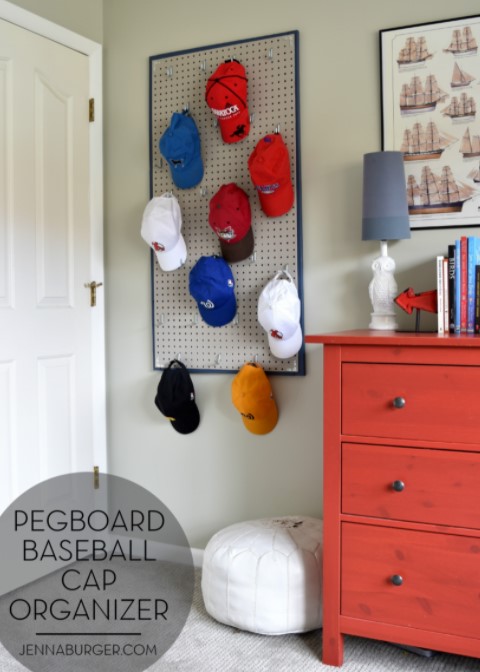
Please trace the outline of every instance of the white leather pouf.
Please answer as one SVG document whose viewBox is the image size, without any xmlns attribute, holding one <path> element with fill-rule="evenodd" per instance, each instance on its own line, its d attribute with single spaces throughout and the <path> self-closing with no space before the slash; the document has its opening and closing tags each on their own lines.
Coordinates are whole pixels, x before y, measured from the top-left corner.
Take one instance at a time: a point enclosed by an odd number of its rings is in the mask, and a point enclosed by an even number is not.
<svg viewBox="0 0 480 672">
<path fill-rule="evenodd" d="M 235 524 L 216 533 L 208 543 L 204 555 L 202 578 L 202 593 L 207 612 L 219 622 L 255 633 L 274 635 L 305 632 L 322 626 L 322 521 L 315 518 L 296 516 L 262 519 Z"/>
</svg>

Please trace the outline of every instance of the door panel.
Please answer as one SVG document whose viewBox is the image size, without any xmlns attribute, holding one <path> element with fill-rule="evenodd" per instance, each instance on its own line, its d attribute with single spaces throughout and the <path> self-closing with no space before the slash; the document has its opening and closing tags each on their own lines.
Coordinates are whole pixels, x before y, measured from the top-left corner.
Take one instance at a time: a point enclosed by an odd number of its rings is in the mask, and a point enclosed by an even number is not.
<svg viewBox="0 0 480 672">
<path fill-rule="evenodd" d="M 94 464 L 93 443 L 92 311 L 89 290 L 83 285 L 97 278 L 91 277 L 91 239 L 89 174 L 89 60 L 87 56 L 0 19 L 0 193 L 0 395 L 5 402 L 1 411 L 0 448 L 0 472 L 11 473 L 9 489 L 0 491 L 0 511 L 13 498 L 40 480 L 67 472 L 92 470 Z"/>
</svg>

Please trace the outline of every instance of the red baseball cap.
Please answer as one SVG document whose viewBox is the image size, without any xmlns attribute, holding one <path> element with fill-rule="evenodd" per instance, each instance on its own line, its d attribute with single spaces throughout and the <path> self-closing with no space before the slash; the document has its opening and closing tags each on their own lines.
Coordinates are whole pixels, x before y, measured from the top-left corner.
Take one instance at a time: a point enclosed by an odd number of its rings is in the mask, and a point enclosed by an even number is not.
<svg viewBox="0 0 480 672">
<path fill-rule="evenodd" d="M 205 100 L 218 120 L 223 141 L 227 143 L 234 143 L 240 141 L 248 135 L 250 128 L 250 119 L 247 104 L 247 79 L 243 65 L 236 60 L 230 60 L 221 64 L 208 80 L 206 88 Z"/>
<path fill-rule="evenodd" d="M 219 238 L 223 258 L 228 262 L 237 262 L 246 259 L 253 253 L 254 243 L 253 232 L 251 226 L 251 210 L 248 196 L 236 183 L 230 183 L 222 186 L 212 198 L 209 205 L 209 223 Z"/>
<path fill-rule="evenodd" d="M 282 215 L 290 210 L 294 202 L 294 193 L 291 178 L 289 153 L 281 135 L 277 133 L 267 135 L 258 142 L 248 161 L 248 167 L 252 181 L 256 188 L 258 193 L 262 209 L 268 217 L 277 217 Z"/>
</svg>

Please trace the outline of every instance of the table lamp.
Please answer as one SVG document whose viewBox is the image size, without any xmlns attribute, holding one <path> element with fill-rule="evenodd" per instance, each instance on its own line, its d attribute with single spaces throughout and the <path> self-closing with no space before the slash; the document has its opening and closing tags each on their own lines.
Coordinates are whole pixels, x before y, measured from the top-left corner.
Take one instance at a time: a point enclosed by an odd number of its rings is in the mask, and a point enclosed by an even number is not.
<svg viewBox="0 0 480 672">
<path fill-rule="evenodd" d="M 410 230 L 405 178 L 402 153 L 398 151 L 379 151 L 365 154 L 363 166 L 363 199 L 362 240 L 380 240 L 380 256 L 372 262 L 373 277 L 369 285 L 369 294 L 373 309 L 369 329 L 394 330 L 398 328 L 395 317 L 394 300 L 398 290 L 394 277 L 395 261 L 388 256 L 387 241 L 411 238 Z"/>
</svg>

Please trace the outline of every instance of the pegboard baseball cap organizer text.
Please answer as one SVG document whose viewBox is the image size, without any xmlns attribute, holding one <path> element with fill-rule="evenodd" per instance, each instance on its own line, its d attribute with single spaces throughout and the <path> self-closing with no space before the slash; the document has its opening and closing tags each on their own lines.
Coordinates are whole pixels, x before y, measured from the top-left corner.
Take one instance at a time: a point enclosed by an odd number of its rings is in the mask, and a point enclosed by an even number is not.
<svg viewBox="0 0 480 672">
<path fill-rule="evenodd" d="M 230 183 L 222 186 L 212 198 L 209 204 L 209 224 L 219 238 L 222 255 L 225 260 L 230 263 L 238 262 L 246 259 L 252 255 L 254 247 L 254 238 L 251 223 L 251 210 L 248 195 L 236 183 Z"/>
<path fill-rule="evenodd" d="M 174 359 L 168 365 L 162 374 L 155 399 L 155 403 L 160 412 L 170 421 L 173 428 L 181 434 L 189 434 L 197 428 L 200 422 L 200 414 L 196 404 L 194 386 L 187 368 L 181 361 Z"/>
<path fill-rule="evenodd" d="M 248 81 L 244 67 L 238 60 L 232 59 L 219 65 L 215 72 L 209 78 L 206 86 L 205 99 L 208 105 L 218 120 L 222 138 L 225 143 L 235 143 L 242 140 L 248 136 L 250 128 L 250 119 L 247 101 L 248 89 Z"/>
<path fill-rule="evenodd" d="M 173 182 L 178 188 L 187 189 L 197 186 L 203 178 L 204 171 L 201 153 L 201 145 L 199 132 L 194 120 L 189 114 L 174 112 L 171 118 L 170 124 L 159 140 L 159 146 L 160 152 L 169 165 Z"/>
<path fill-rule="evenodd" d="M 163 271 L 172 271 L 178 269 L 187 259 L 187 250 L 185 241 L 181 233 L 182 223 L 181 209 L 177 200 L 173 194 L 165 194 L 152 198 L 148 203 L 143 214 L 141 228 L 141 236 L 154 251 L 159 264 Z"/>
<path fill-rule="evenodd" d="M 257 363 L 250 362 L 243 365 L 232 381 L 232 402 L 241 415 L 243 423 L 247 430 L 254 434 L 262 435 L 271 432 L 277 424 L 278 418 L 278 412 L 270 382 L 263 368 Z"/>
<path fill-rule="evenodd" d="M 276 357 L 282 359 L 287 359 L 294 356 L 302 347 L 303 337 L 300 321 L 301 305 L 296 286 L 290 274 L 286 271 L 279 271 L 266 285 L 259 296 L 258 307 L 258 318 L 259 322 L 268 335 L 268 342 L 271 353 Z"/>
<path fill-rule="evenodd" d="M 222 257 L 214 256 L 203 256 L 199 259 L 191 270 L 189 276 L 189 290 L 191 295 L 197 303 L 201 318 L 209 325 L 215 327 L 221 327 L 232 321 L 236 314 L 237 308 L 236 299 L 234 291 L 235 285 L 234 276 L 227 262 Z"/>
<path fill-rule="evenodd" d="M 284 215 L 292 208 L 294 201 L 294 192 L 291 179 L 290 160 L 288 150 L 280 133 L 265 135 L 257 144 L 248 161 L 248 167 L 252 181 L 258 193 L 261 207 L 264 213 L 269 217 L 278 217 Z"/>
</svg>

